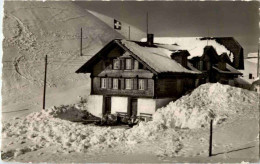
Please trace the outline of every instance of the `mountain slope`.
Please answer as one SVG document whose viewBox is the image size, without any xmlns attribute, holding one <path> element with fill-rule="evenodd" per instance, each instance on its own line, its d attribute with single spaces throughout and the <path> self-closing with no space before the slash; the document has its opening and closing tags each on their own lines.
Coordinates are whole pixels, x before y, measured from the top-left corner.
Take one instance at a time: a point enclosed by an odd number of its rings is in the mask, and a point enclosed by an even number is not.
<svg viewBox="0 0 260 164">
<path fill-rule="evenodd" d="M 72 2 L 29 2 L 24 1 L 20 2 L 5 2 L 4 7 L 3 32 L 5 38 L 3 42 L 3 85 L 2 89 L 3 101 L 3 111 L 7 111 L 16 109 L 17 105 L 26 104 L 25 106 L 32 105 L 37 105 L 41 104 L 44 69 L 44 57 L 48 54 L 47 89 L 47 93 L 52 92 L 53 97 L 55 97 L 55 90 L 63 95 L 74 97 L 65 91 L 73 88 L 82 87 L 84 84 L 87 88 L 88 77 L 84 75 L 75 74 L 75 70 L 79 68 L 84 63 L 107 43 L 115 38 L 123 38 L 123 36 L 116 32 L 103 22 L 85 10 L 81 8 Z M 80 28 L 83 29 L 83 56 L 80 56 Z M 80 88 L 80 93 L 74 93 L 78 95 L 87 95 L 86 90 Z M 64 100 L 59 100 L 60 103 L 68 103 L 64 97 Z M 56 104 L 48 104 L 51 106 Z"/>
<path fill-rule="evenodd" d="M 118 32 L 126 38 L 129 39 L 129 26 L 130 28 L 130 39 L 132 40 L 136 40 L 138 41 L 143 38 L 146 37 L 146 33 L 143 31 L 127 23 L 120 20 L 117 20 L 121 22 L 121 29 L 116 31 Z M 94 11 L 88 10 L 87 11 L 95 16 L 112 28 L 114 28 L 114 20 L 115 18 L 110 17 Z"/>
</svg>

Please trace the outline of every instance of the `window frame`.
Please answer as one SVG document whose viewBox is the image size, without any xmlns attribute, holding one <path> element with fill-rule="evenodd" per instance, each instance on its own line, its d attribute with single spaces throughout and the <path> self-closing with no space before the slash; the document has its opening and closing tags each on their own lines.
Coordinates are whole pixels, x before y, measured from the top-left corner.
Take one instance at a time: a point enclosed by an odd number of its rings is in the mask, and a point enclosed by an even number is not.
<svg viewBox="0 0 260 164">
<path fill-rule="evenodd" d="M 128 90 L 132 90 L 133 88 L 133 79 L 129 78 L 126 78 L 125 81 L 125 89 Z M 127 81 L 131 82 L 130 83 L 129 86 L 130 84 L 130 88 L 127 88 Z"/>
<path fill-rule="evenodd" d="M 101 87 L 102 89 L 106 89 L 108 87 L 107 84 L 107 78 L 103 77 L 101 79 Z"/>
<path fill-rule="evenodd" d="M 113 59 L 113 69 L 116 70 L 120 70 L 120 63 L 121 63 L 119 59 Z M 118 63 L 118 68 L 114 67 L 117 66 L 114 64 Z"/>
<path fill-rule="evenodd" d="M 138 90 L 145 90 L 145 79 L 138 79 Z M 139 86 L 142 86 L 142 87 Z M 142 81 L 142 83 L 141 82 Z M 144 87 L 142 88 L 142 87 Z"/>
<path fill-rule="evenodd" d="M 117 78 L 113 78 L 112 85 L 112 89 L 118 90 L 119 88 L 119 79 Z M 115 79 L 117 82 L 118 83 L 115 83 Z M 115 86 L 115 84 L 116 84 L 116 85 Z M 116 86 L 118 87 L 115 87 Z"/>
<path fill-rule="evenodd" d="M 127 70 L 131 70 L 132 68 L 132 59 L 130 58 L 126 58 L 125 61 L 125 69 Z M 129 64 L 128 62 L 129 60 Z M 129 67 L 128 68 L 128 66 L 129 66 Z"/>
</svg>

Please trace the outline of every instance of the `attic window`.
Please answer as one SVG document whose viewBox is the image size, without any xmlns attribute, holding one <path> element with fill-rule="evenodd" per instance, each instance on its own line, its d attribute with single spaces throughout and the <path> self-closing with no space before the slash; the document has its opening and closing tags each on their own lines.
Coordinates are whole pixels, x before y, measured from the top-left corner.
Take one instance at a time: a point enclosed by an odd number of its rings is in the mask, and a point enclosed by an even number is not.
<svg viewBox="0 0 260 164">
<path fill-rule="evenodd" d="M 116 70 L 120 69 L 120 60 L 116 59 L 115 59 L 113 61 L 113 69 L 117 69 Z"/>
<path fill-rule="evenodd" d="M 129 69 L 127 70 L 132 69 L 132 60 L 130 59 L 126 59 L 126 69 Z"/>
<path fill-rule="evenodd" d="M 144 69 L 143 63 L 142 65 L 140 62 L 138 68 L 140 69 Z"/>
</svg>

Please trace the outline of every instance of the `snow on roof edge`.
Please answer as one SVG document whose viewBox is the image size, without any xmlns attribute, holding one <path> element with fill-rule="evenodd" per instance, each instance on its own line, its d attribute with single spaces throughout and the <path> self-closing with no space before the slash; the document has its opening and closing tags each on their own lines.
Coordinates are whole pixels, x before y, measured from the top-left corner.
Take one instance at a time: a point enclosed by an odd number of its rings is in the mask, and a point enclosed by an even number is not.
<svg viewBox="0 0 260 164">
<path fill-rule="evenodd" d="M 121 39 L 120 42 L 121 44 L 134 54 L 138 56 L 140 59 L 153 68 L 156 72 L 161 73 L 168 73 L 166 72 L 179 73 L 197 74 L 201 74 L 201 72 L 198 72 L 190 70 L 187 69 L 177 62 L 170 57 L 170 56 L 173 52 L 168 49 L 167 49 L 160 47 L 144 47 L 139 45 L 133 41 L 125 40 L 126 39 Z"/>
</svg>

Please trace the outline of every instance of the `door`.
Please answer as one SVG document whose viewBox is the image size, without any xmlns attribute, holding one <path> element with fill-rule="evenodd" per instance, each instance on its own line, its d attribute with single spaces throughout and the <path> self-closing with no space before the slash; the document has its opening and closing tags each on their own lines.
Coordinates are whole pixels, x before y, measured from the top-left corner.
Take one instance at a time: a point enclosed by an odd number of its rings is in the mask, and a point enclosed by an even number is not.
<svg viewBox="0 0 260 164">
<path fill-rule="evenodd" d="M 105 109 L 104 114 L 111 114 L 111 97 L 105 97 Z"/>
<path fill-rule="evenodd" d="M 137 99 L 131 99 L 131 111 L 130 109 L 131 113 L 130 111 L 130 116 L 137 116 Z"/>
</svg>

